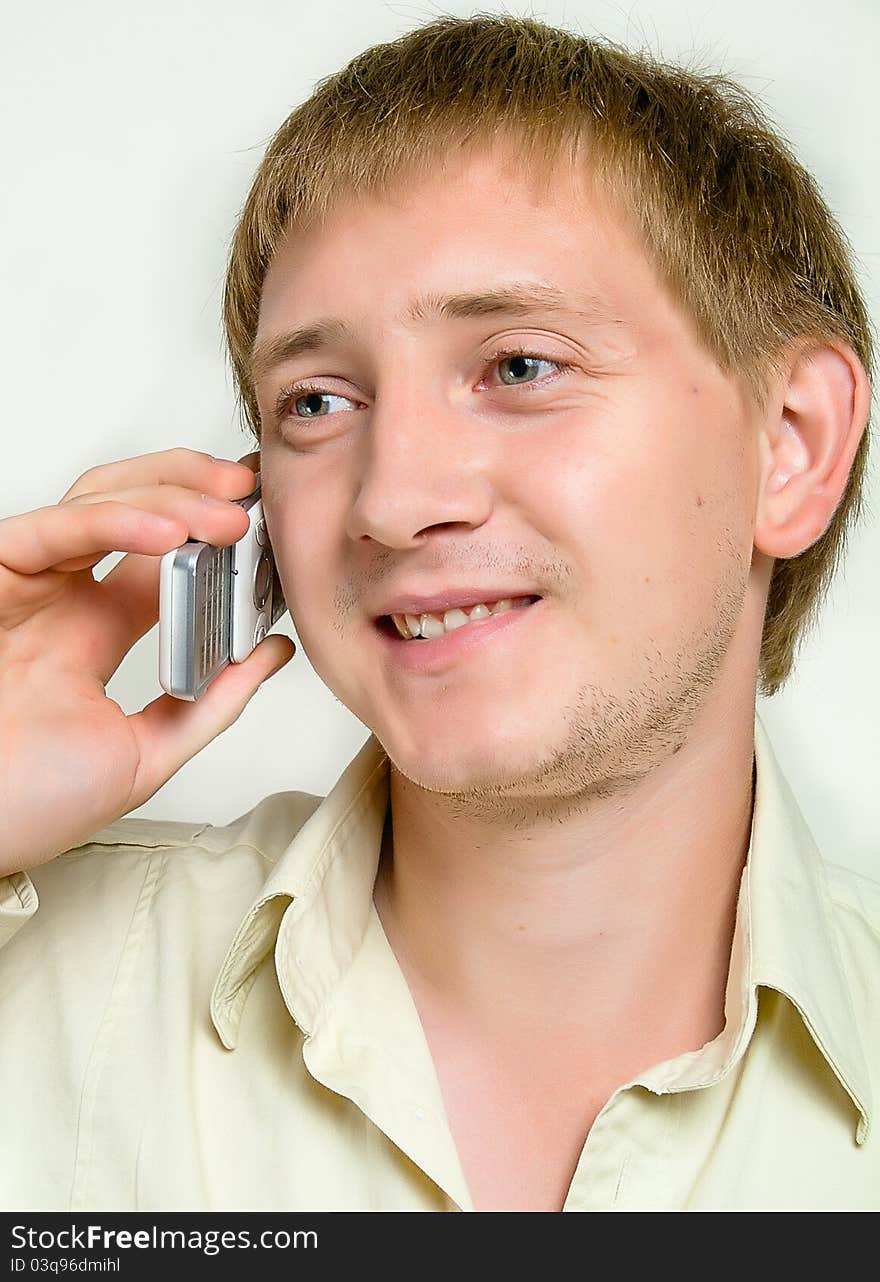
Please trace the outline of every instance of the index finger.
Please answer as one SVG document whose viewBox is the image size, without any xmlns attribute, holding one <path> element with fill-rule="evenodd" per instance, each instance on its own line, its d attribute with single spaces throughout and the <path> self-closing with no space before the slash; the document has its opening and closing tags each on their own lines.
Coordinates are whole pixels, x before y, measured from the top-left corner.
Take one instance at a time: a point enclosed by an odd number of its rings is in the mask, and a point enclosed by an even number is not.
<svg viewBox="0 0 880 1282">
<path fill-rule="evenodd" d="M 261 468 L 260 461 L 261 453 L 258 449 L 238 459 L 237 461 L 244 464 L 256 473 L 260 472 Z"/>
<path fill-rule="evenodd" d="M 239 464 L 232 460 L 216 459 L 205 453 L 185 447 L 178 447 L 167 450 L 154 452 L 97 465 L 84 472 L 58 501 L 63 503 L 82 494 L 104 492 L 140 485 L 158 485 L 172 483 L 230 499 L 238 498 L 243 474 L 235 471 Z"/>
</svg>

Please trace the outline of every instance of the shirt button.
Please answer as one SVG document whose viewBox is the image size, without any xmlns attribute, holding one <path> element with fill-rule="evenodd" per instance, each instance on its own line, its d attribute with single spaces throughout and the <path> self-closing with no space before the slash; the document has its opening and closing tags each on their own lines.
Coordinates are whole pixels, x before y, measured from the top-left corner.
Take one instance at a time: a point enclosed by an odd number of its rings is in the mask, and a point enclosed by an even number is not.
<svg viewBox="0 0 880 1282">
<path fill-rule="evenodd" d="M 415 1115 L 418 1120 L 425 1120 L 427 1115 L 424 1109 L 420 1108 L 415 1108 Z"/>
</svg>

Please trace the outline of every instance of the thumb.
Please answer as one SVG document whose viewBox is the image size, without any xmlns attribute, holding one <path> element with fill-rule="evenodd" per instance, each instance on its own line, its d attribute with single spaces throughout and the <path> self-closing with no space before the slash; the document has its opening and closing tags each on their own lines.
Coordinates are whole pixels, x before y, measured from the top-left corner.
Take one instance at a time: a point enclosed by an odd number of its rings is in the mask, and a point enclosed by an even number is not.
<svg viewBox="0 0 880 1282">
<path fill-rule="evenodd" d="M 286 665 L 296 652 L 296 644 L 283 633 L 264 638 L 243 663 L 228 665 L 210 684 L 198 701 L 181 700 L 165 693 L 128 719 L 139 748 L 139 765 L 127 812 L 145 803 L 186 763 L 236 721 L 261 684 Z"/>
</svg>

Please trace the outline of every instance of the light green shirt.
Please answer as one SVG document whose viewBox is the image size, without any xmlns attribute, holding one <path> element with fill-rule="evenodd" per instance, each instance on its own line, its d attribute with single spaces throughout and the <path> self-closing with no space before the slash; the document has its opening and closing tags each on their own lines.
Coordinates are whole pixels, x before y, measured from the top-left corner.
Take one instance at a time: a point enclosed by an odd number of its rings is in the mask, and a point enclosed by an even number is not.
<svg viewBox="0 0 880 1282">
<path fill-rule="evenodd" d="M 445 1114 L 439 1083 L 414 1003 L 371 900 L 388 800 L 388 757 L 371 734 L 326 799 L 296 791 L 273 794 L 226 827 L 125 818 L 48 864 L 0 881 L 0 1089 L 3 1102 L 0 1209 L 468 1210 L 473 1207 Z M 820 856 L 759 719 L 755 717 L 756 791 L 750 850 L 741 883 L 722 1034 L 701 1048 L 656 1065 L 613 1092 L 588 1133 L 563 1209 L 880 1209 L 880 1138 L 872 1121 L 880 1058 L 880 885 Z M 529 1153 L 510 1151 L 508 1162 L 528 1167 Z"/>
</svg>

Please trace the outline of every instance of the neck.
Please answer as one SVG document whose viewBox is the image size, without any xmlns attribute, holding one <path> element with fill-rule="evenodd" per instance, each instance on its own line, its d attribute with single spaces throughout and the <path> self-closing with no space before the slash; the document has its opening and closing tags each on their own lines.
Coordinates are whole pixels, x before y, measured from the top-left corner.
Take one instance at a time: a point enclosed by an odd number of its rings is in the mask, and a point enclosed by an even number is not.
<svg viewBox="0 0 880 1282">
<path fill-rule="evenodd" d="M 391 766 L 389 814 L 374 894 L 377 912 L 421 1012 L 425 1006 L 504 1038 L 533 1026 L 537 1015 L 544 1030 L 568 1037 L 579 1031 L 591 1046 L 615 1044 L 617 1056 L 638 1068 L 704 1044 L 724 1028 L 724 1002 L 739 887 L 749 847 L 753 802 L 754 707 L 736 723 L 713 714 L 695 722 L 684 744 L 631 785 L 622 801 L 620 791 L 593 792 L 577 806 L 567 797 L 564 820 L 543 804 L 529 823 L 466 816 L 443 795 L 418 788 Z"/>
</svg>

